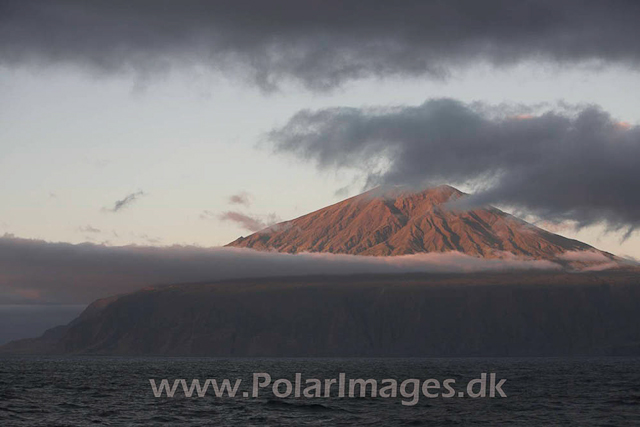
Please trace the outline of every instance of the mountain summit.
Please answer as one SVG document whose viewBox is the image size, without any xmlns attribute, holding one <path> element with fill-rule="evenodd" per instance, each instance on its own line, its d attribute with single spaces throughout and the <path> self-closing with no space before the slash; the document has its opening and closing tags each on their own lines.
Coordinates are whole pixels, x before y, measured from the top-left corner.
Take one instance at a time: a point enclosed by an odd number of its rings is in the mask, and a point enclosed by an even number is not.
<svg viewBox="0 0 640 427">
<path fill-rule="evenodd" d="M 574 251 L 595 251 L 593 247 L 579 241 L 566 238 L 546 231 L 493 207 L 481 208 L 465 211 L 452 210 L 447 203 L 467 195 L 451 186 L 445 185 L 414 193 L 402 187 L 387 190 L 375 189 L 287 222 L 280 223 L 266 229 L 231 242 L 227 246 L 279 251 L 288 253 L 311 252 L 322 252 L 340 254 L 387 256 L 434 252 L 458 251 L 469 255 L 493 258 L 504 256 L 505 252 L 540 259 L 554 259 L 565 252 Z"/>
</svg>

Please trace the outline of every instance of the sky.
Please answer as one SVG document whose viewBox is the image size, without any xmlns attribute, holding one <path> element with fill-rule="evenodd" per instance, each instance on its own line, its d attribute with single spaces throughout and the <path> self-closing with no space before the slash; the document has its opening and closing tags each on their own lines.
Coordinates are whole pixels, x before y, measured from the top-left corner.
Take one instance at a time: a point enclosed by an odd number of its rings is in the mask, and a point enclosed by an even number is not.
<svg viewBox="0 0 640 427">
<path fill-rule="evenodd" d="M 47 243 L 164 247 L 178 245 L 208 248 L 223 245 L 273 222 L 295 218 L 381 184 L 410 184 L 418 186 L 447 183 L 474 194 L 469 203 L 495 205 L 553 231 L 622 256 L 640 258 L 640 192 L 636 191 L 640 178 L 640 96 L 639 3 L 631 1 L 414 2 L 262 1 L 25 2 L 6 0 L 0 2 L 0 231 L 7 244 L 25 239 Z M 62 305 L 79 301 L 55 300 Z"/>
<path fill-rule="evenodd" d="M 4 67 L 0 76 L 2 153 L 0 175 L 4 205 L 0 212 L 2 232 L 22 237 L 76 243 L 87 241 L 116 245 L 135 244 L 168 245 L 172 244 L 223 245 L 248 232 L 237 223 L 218 220 L 218 214 L 233 210 L 268 221 L 270 215 L 288 220 L 360 192 L 366 183 L 355 168 L 336 170 L 317 170 L 312 163 L 275 151 L 264 134 L 284 124 L 301 109 L 317 110 L 331 107 L 417 106 L 432 98 L 450 97 L 467 103 L 484 102 L 494 106 L 507 103 L 532 105 L 542 103 L 597 104 L 621 122 L 636 124 L 635 112 L 640 111 L 640 99 L 634 95 L 640 87 L 637 73 L 617 67 L 602 71 L 551 70 L 530 65 L 507 71 L 494 70 L 485 66 L 463 71 L 443 82 L 414 79 L 357 82 L 328 93 L 313 94 L 295 87 L 271 94 L 212 73 L 195 85 L 186 72 L 152 79 L 138 90 L 135 76 L 95 76 L 62 67 L 35 70 L 24 67 Z M 616 253 L 640 257 L 636 234 L 620 245 L 621 233 L 606 235 L 598 226 L 593 232 L 565 233 Z M 116 213 L 110 211 L 116 202 L 139 192 L 144 193 Z M 248 204 L 230 203 L 230 196 L 248 193 Z"/>
</svg>

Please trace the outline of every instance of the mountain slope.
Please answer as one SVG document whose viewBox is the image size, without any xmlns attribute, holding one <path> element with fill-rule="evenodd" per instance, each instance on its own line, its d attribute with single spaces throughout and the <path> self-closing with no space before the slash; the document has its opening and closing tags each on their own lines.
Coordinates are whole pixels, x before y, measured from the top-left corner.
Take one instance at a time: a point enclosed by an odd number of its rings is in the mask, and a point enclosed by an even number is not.
<svg viewBox="0 0 640 427">
<path fill-rule="evenodd" d="M 311 213 L 290 221 L 281 223 L 230 243 L 226 246 L 293 253 L 306 252 L 324 252 L 344 254 L 385 256 L 432 252 L 458 251 L 470 255 L 486 257 L 500 257 L 504 252 L 541 259 L 553 259 L 564 252 L 594 250 L 590 245 L 547 232 L 495 208 L 481 208 L 463 212 L 450 210 L 445 204 L 466 195 L 451 186 L 441 186 L 416 193 L 400 189 L 384 192 L 373 190 Z"/>
</svg>

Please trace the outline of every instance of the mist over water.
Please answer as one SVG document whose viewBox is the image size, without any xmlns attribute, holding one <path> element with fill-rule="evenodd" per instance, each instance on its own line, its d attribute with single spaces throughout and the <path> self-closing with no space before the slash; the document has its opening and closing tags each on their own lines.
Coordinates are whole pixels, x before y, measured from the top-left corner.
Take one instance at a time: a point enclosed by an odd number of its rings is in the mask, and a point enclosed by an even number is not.
<svg viewBox="0 0 640 427">
<path fill-rule="evenodd" d="M 82 304 L 45 305 L 29 304 L 24 304 L 4 305 L 0 304 L 0 341 L 0 345 L 5 344 L 13 340 L 40 336 L 46 330 L 55 326 L 67 324 L 81 313 L 87 306 Z"/>
<path fill-rule="evenodd" d="M 201 358 L 22 357 L 0 359 L 0 424 L 7 426 L 94 425 L 244 425 L 312 426 L 317 425 L 516 425 L 638 425 L 640 421 L 640 358 L 591 358 L 557 359 L 553 358 L 451 359 L 225 359 Z M 252 372 L 269 372 L 272 377 L 293 379 L 295 372 L 301 372 L 304 378 L 334 378 L 343 371 L 348 378 L 403 379 L 454 378 L 461 384 L 478 377 L 483 372 L 495 372 L 507 381 L 504 387 L 507 398 L 421 398 L 415 406 L 403 406 L 400 398 L 275 398 L 268 388 L 262 389 L 258 398 L 218 398 L 208 394 L 204 398 L 177 396 L 154 398 L 148 379 L 172 379 L 242 378 L 242 389 L 250 388 Z"/>
</svg>

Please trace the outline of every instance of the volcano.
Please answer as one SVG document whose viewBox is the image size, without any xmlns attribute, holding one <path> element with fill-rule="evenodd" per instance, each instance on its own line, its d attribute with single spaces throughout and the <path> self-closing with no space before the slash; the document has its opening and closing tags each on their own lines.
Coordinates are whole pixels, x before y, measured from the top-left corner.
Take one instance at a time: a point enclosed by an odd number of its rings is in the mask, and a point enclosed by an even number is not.
<svg viewBox="0 0 640 427">
<path fill-rule="evenodd" d="M 514 256 L 550 260 L 568 267 L 529 271 L 508 269 L 491 272 L 464 273 L 331 274 L 250 278 L 146 287 L 142 290 L 95 301 L 72 323 L 49 330 L 39 338 L 20 340 L 0 346 L 0 354 L 77 354 L 248 357 L 460 357 L 640 355 L 640 291 L 637 268 L 618 268 L 617 258 L 581 242 L 553 234 L 490 206 L 465 211 L 456 209 L 457 202 L 467 195 L 447 185 L 416 192 L 396 187 L 392 191 L 376 189 L 237 240 L 226 246 L 292 253 L 310 252 L 372 256 L 388 256 L 455 251 L 476 257 L 497 258 Z"/>
<path fill-rule="evenodd" d="M 599 251 L 585 243 L 551 233 L 493 207 L 486 207 L 469 210 L 456 210 L 451 202 L 464 198 L 467 194 L 447 185 L 416 192 L 400 187 L 389 190 L 375 189 L 292 220 L 280 223 L 246 237 L 241 237 L 226 246 L 290 253 L 311 252 L 379 256 L 390 256 L 423 253 L 456 251 L 469 255 L 490 258 L 497 258 L 510 254 L 538 259 L 556 259 L 564 253 L 576 251 L 595 251 L 610 258 L 611 254 Z"/>
</svg>

